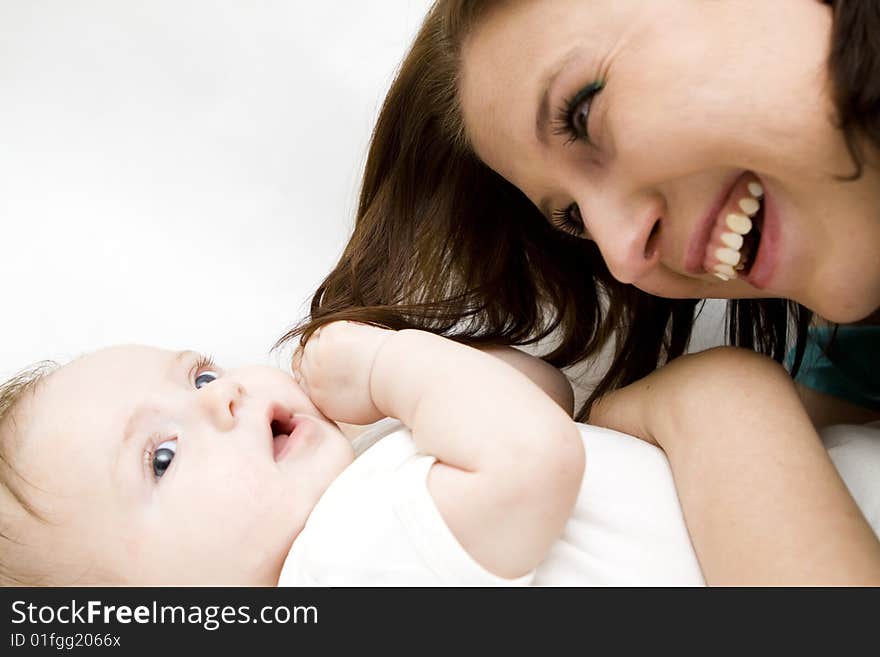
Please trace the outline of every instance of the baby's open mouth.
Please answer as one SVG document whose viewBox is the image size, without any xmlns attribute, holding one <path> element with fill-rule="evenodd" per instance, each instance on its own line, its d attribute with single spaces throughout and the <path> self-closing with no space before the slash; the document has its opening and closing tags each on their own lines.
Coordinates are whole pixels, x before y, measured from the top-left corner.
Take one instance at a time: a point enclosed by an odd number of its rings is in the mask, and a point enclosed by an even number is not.
<svg viewBox="0 0 880 657">
<path fill-rule="evenodd" d="M 270 423 L 273 445 L 273 457 L 277 461 L 280 455 L 282 455 L 290 439 L 290 434 L 294 431 L 296 424 L 292 413 L 279 407 L 273 410 L 272 418 Z"/>
<path fill-rule="evenodd" d="M 764 189 L 755 175 L 749 174 L 734 190 L 729 205 L 720 213 L 707 245 L 703 264 L 705 271 L 725 281 L 748 276 L 759 251 L 764 223 Z"/>
</svg>

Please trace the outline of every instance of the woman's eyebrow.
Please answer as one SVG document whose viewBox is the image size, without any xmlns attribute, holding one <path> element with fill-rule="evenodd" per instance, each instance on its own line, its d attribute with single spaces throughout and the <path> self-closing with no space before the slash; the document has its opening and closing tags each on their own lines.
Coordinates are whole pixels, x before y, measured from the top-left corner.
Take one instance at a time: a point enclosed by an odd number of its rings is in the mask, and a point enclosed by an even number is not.
<svg viewBox="0 0 880 657">
<path fill-rule="evenodd" d="M 541 90 L 536 117 L 536 136 L 540 143 L 547 145 L 549 140 L 550 106 L 550 92 L 559 76 L 579 53 L 579 48 L 572 48 L 561 59 L 554 63 L 542 77 Z"/>
<path fill-rule="evenodd" d="M 537 205 L 539 210 L 546 220 L 551 220 L 553 212 L 550 200 L 546 197 L 542 197 L 539 201 Z"/>
</svg>

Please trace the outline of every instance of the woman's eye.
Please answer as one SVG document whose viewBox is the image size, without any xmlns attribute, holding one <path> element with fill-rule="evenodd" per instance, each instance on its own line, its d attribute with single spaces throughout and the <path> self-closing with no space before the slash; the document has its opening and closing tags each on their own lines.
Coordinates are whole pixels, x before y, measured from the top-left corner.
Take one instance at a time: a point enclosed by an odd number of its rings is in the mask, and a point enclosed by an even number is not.
<svg viewBox="0 0 880 657">
<path fill-rule="evenodd" d="M 169 440 L 158 445 L 153 451 L 151 461 L 151 466 L 153 473 L 156 478 L 160 478 L 166 471 L 174 457 L 176 450 L 177 440 Z"/>
<path fill-rule="evenodd" d="M 573 236 L 580 237 L 586 237 L 584 223 L 577 203 L 573 203 L 562 210 L 557 210 L 552 213 L 552 218 L 551 222 L 554 227 Z"/>
<path fill-rule="evenodd" d="M 589 132 L 589 117 L 591 108 L 595 95 L 601 91 L 604 83 L 597 81 L 586 86 L 571 98 L 565 101 L 564 105 L 558 110 L 554 119 L 554 133 L 568 136 L 568 143 L 579 140 L 591 143 Z"/>
<path fill-rule="evenodd" d="M 592 98 L 588 98 L 574 107 L 571 116 L 571 123 L 574 129 L 575 134 L 581 139 L 589 141 L 589 133 L 588 128 L 589 114 Z"/>
<path fill-rule="evenodd" d="M 195 388 L 199 389 L 217 379 L 219 375 L 212 371 L 208 370 L 199 373 L 195 378 L 194 383 Z"/>
</svg>

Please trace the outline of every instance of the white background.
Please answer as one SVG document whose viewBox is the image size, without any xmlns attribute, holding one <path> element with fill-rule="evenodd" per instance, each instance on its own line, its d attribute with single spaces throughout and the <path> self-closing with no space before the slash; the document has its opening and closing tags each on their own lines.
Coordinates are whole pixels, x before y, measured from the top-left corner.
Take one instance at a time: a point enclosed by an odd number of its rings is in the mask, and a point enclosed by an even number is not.
<svg viewBox="0 0 880 657">
<path fill-rule="evenodd" d="M 0 306 L 2 310 L 0 377 L 43 357 L 64 361 L 95 348 L 116 343 L 140 343 L 210 352 L 224 365 L 267 360 L 268 349 L 285 330 L 303 316 L 312 291 L 337 260 L 350 230 L 371 127 L 394 73 L 430 3 L 426 0 L 245 1 L 187 0 L 0 0 Z"/>
</svg>

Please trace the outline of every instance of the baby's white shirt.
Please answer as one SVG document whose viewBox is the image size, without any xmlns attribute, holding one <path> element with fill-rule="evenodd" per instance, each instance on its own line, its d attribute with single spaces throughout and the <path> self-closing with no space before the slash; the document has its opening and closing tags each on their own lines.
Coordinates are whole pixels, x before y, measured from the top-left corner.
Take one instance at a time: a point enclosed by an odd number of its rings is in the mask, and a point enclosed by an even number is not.
<svg viewBox="0 0 880 657">
<path fill-rule="evenodd" d="M 496 576 L 477 563 L 458 542 L 438 511 L 427 485 L 427 475 L 436 458 L 419 452 L 407 429 L 395 421 L 385 421 L 365 439 L 375 442 L 332 483 L 312 512 L 288 554 L 278 584 L 282 586 L 495 586 L 704 585 L 704 581 L 679 506 L 667 458 L 660 450 L 631 436 L 579 423 L 587 457 L 583 483 L 572 514 L 561 537 L 554 544 L 545 560 L 532 572 L 513 580 Z"/>
</svg>

